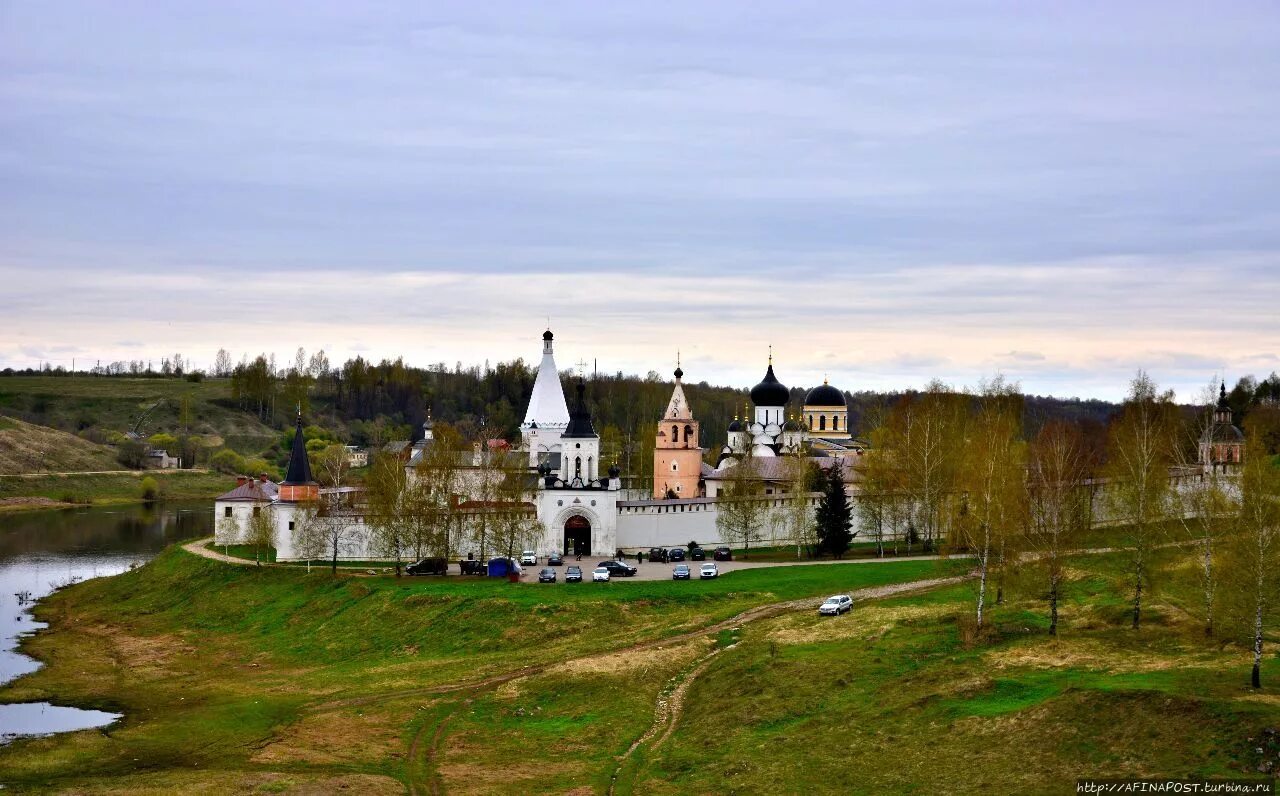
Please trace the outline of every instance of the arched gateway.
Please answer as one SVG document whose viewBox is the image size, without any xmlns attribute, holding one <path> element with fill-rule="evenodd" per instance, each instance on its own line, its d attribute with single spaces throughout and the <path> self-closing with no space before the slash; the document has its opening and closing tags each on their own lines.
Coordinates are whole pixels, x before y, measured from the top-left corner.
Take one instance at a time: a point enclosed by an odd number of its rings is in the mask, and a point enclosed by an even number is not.
<svg viewBox="0 0 1280 796">
<path fill-rule="evenodd" d="M 564 524 L 563 551 L 564 555 L 587 556 L 591 555 L 591 523 L 586 517 L 579 514 L 574 514 L 567 519 Z"/>
</svg>

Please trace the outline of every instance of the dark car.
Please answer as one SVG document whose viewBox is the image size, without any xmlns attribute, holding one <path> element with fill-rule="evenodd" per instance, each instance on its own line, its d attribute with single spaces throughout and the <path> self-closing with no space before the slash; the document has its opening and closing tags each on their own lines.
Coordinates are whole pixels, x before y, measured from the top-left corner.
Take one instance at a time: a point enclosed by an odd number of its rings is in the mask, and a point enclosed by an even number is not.
<svg viewBox="0 0 1280 796">
<path fill-rule="evenodd" d="M 407 566 L 405 571 L 410 575 L 443 575 L 447 574 L 448 564 L 445 558 L 432 557 L 422 559 Z"/>
<path fill-rule="evenodd" d="M 566 583 L 573 582 L 581 583 L 583 578 L 581 568 L 576 565 L 571 565 L 567 567 L 565 574 L 565 579 Z"/>
<path fill-rule="evenodd" d="M 620 561 L 612 560 L 607 561 L 602 561 L 597 564 L 597 567 L 602 567 L 609 570 L 610 576 L 622 576 L 627 577 L 634 576 L 637 572 L 637 568 L 629 566 Z"/>
<path fill-rule="evenodd" d="M 667 563 L 668 561 L 667 553 L 666 549 L 654 547 L 648 551 L 648 556 L 651 562 L 656 562 Z"/>
<path fill-rule="evenodd" d="M 726 546 L 722 546 L 715 548 L 713 555 L 714 560 L 719 561 L 728 561 L 732 560 L 732 556 L 731 549 Z"/>
<path fill-rule="evenodd" d="M 706 557 L 705 551 L 700 547 L 694 547 L 690 552 L 690 559 L 694 561 L 703 561 Z"/>
<path fill-rule="evenodd" d="M 557 579 L 557 575 L 556 570 L 549 567 L 545 567 L 540 570 L 538 577 L 539 583 L 555 583 Z"/>
<path fill-rule="evenodd" d="M 673 569 L 673 580 L 689 580 L 691 577 L 691 572 L 689 566 L 686 564 L 678 564 Z"/>
<path fill-rule="evenodd" d="M 675 562 L 684 561 L 686 557 L 685 551 L 681 548 L 673 548 L 668 551 L 668 561 Z"/>
<path fill-rule="evenodd" d="M 460 561 L 460 570 L 463 575 L 486 575 L 486 567 L 484 562 L 472 559 Z"/>
<path fill-rule="evenodd" d="M 563 558 L 561 554 L 557 552 L 554 552 L 547 556 L 547 566 L 558 566 L 563 565 Z"/>
</svg>

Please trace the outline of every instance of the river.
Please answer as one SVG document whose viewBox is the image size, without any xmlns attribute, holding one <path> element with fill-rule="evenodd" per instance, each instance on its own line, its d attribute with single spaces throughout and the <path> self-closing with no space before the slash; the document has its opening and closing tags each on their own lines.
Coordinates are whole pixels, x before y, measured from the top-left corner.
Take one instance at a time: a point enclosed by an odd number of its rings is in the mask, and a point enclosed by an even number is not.
<svg viewBox="0 0 1280 796">
<path fill-rule="evenodd" d="M 0 685 L 40 668 L 41 663 L 15 650 L 21 637 L 46 626 L 31 619 L 32 604 L 61 586 L 89 578 L 112 576 L 144 563 L 170 544 L 212 534 L 213 517 L 209 501 L 184 501 L 158 505 L 10 513 L 0 514 Z M 44 703 L 0 704 L 0 744 L 19 736 L 47 734 L 104 726 L 120 718 L 119 714 Z"/>
</svg>

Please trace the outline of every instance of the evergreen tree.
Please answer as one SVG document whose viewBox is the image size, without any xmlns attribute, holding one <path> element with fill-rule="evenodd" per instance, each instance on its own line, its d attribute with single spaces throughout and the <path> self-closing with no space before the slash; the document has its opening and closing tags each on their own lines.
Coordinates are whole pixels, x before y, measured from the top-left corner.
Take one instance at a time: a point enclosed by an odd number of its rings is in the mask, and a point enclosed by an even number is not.
<svg viewBox="0 0 1280 796">
<path fill-rule="evenodd" d="M 850 530 L 852 525 L 852 510 L 845 489 L 841 468 L 837 466 L 830 469 L 824 481 L 823 495 L 816 512 L 816 528 L 819 550 L 840 559 L 848 549 L 855 534 Z"/>
</svg>

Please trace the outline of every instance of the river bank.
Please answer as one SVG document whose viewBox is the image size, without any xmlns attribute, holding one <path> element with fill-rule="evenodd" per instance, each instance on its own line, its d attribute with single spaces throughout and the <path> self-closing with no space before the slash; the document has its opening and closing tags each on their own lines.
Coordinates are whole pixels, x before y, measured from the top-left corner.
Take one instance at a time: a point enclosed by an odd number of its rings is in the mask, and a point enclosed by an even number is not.
<svg viewBox="0 0 1280 796">
<path fill-rule="evenodd" d="M 151 470 L 62 474 L 32 474 L 0 476 L 0 514 L 82 506 L 114 506 L 144 504 L 141 486 L 142 479 L 149 476 L 156 481 L 163 501 L 211 499 L 235 486 L 234 476 L 203 470 Z"/>
</svg>

